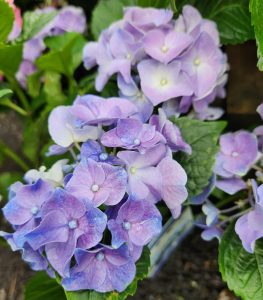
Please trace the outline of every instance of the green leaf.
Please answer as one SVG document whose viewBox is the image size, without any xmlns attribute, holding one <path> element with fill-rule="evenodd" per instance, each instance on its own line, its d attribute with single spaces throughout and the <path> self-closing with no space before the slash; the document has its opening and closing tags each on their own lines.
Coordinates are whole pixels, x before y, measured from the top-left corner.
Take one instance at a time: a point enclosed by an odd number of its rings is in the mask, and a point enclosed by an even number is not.
<svg viewBox="0 0 263 300">
<path fill-rule="evenodd" d="M 201 193 L 208 184 L 213 172 L 213 168 L 215 161 L 215 157 L 218 151 L 217 143 L 221 132 L 222 132 L 226 125 L 226 123 L 221 121 L 217 122 L 207 122 L 191 119 L 184 117 L 179 119 L 175 118 L 170 119 L 180 128 L 183 137 L 188 144 L 192 147 L 192 154 L 190 155 L 181 152 L 176 155 L 176 159 L 183 167 L 186 171 L 188 178 L 187 187 L 190 198 Z"/>
<path fill-rule="evenodd" d="M 251 19 L 249 11 L 249 0 L 177 0 L 179 10 L 181 10 L 184 4 L 191 4 L 197 7 L 201 13 L 203 17 L 210 19 L 216 22 L 220 33 L 221 41 L 224 44 L 239 44 L 251 39 L 254 39 L 254 34 L 253 29 L 251 25 Z M 262 3 L 262 1 L 260 0 L 257 1 Z"/>
<path fill-rule="evenodd" d="M 25 289 L 25 300 L 66 300 L 66 299 L 63 288 L 55 281 L 57 280 L 52 279 L 44 272 L 38 272 L 34 277 L 27 282 Z"/>
<path fill-rule="evenodd" d="M 57 11 L 47 12 L 45 13 L 37 11 L 32 11 L 34 12 L 26 12 L 23 17 L 23 26 L 21 38 L 24 40 L 28 40 L 32 38 L 44 28 L 48 23 L 52 21 L 53 18 L 57 15 Z"/>
<path fill-rule="evenodd" d="M 241 242 L 234 229 L 234 224 L 231 224 L 225 232 L 222 238 L 219 249 L 219 267 L 224 281 L 226 281 L 230 290 L 234 290 L 235 294 L 245 300 L 263 300 L 263 240 L 258 240 L 255 247 L 255 250 L 253 254 L 248 253 L 243 247 Z"/>
<path fill-rule="evenodd" d="M 1 71 L 5 74 L 10 76 L 14 76 L 17 71 L 22 60 L 23 49 L 23 45 L 21 44 L 18 44 L 14 45 L 0 45 L 0 71 Z"/>
<path fill-rule="evenodd" d="M 46 71 L 51 71 L 66 75 L 66 76 L 71 77 L 73 76 L 75 69 L 79 66 L 82 61 L 82 51 L 84 46 L 86 42 L 82 35 L 77 33 L 67 33 L 62 36 L 49 38 L 46 45 L 52 45 L 54 50 L 53 50 L 37 59 L 36 64 L 39 69 Z M 58 42 L 58 47 L 53 46 Z M 64 43 L 62 43 L 62 39 L 65 39 Z"/>
<path fill-rule="evenodd" d="M 150 253 L 149 248 L 145 247 L 142 254 L 141 258 L 139 260 L 136 265 L 136 276 L 134 280 L 127 288 L 124 292 L 120 293 L 115 292 L 105 293 L 100 293 L 92 291 L 82 292 L 65 292 L 66 294 L 67 300 L 123 300 L 127 298 L 129 296 L 133 296 L 135 293 L 137 289 L 137 285 L 139 280 L 143 280 L 148 274 L 149 269 L 150 265 Z"/>
<path fill-rule="evenodd" d="M 146 7 L 163 8 L 169 7 L 168 6 L 170 1 L 168 0 L 137 0 L 136 3 L 137 6 Z"/>
<path fill-rule="evenodd" d="M 14 14 L 12 9 L 6 1 L 2 0 L 0 0 L 0 42 L 5 42 L 7 39 L 10 32 L 12 31 L 14 19 Z"/>
<path fill-rule="evenodd" d="M 50 111 L 52 108 L 48 106 L 45 110 L 43 110 L 41 114 L 36 120 L 30 121 L 26 124 L 25 129 L 23 133 L 23 142 L 22 149 L 25 156 L 33 163 L 35 167 L 37 167 L 39 160 L 40 152 L 43 142 L 43 137 L 47 137 L 47 121 L 48 115 Z"/>
<path fill-rule="evenodd" d="M 41 71 L 37 71 L 32 74 L 28 76 L 27 81 L 27 89 L 30 96 L 34 98 L 38 96 L 39 96 L 41 84 L 41 77 L 43 76 L 43 72 Z"/>
<path fill-rule="evenodd" d="M 252 18 L 252 24 L 254 27 L 255 34 L 258 48 L 258 55 L 259 59 L 258 63 L 258 67 L 262 72 L 263 70 L 263 20 L 263 1 L 261 0 L 250 0 L 250 10 Z"/>
<path fill-rule="evenodd" d="M 12 90 L 8 89 L 4 89 L 0 90 L 0 99 L 3 98 L 7 97 L 13 94 Z"/>
<path fill-rule="evenodd" d="M 45 72 L 44 88 L 44 92 L 46 96 L 46 100 L 48 104 L 52 107 L 53 107 L 64 104 L 66 97 L 63 92 L 61 84 L 61 75 L 55 72 Z"/>
</svg>

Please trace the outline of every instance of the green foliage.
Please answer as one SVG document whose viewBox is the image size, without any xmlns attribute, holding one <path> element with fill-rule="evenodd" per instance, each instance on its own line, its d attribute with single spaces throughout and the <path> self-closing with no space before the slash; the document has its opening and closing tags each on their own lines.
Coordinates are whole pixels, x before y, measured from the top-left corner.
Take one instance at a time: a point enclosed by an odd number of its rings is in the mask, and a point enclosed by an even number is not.
<svg viewBox="0 0 263 300">
<path fill-rule="evenodd" d="M 51 47 L 51 51 L 37 59 L 36 64 L 39 69 L 45 71 L 51 71 L 66 75 L 68 77 L 72 77 L 76 68 L 81 64 L 82 60 L 82 51 L 84 46 L 86 42 L 82 35 L 77 33 L 67 33 L 62 36 L 57 36 L 47 39 L 46 44 Z"/>
<path fill-rule="evenodd" d="M 57 73 L 51 71 L 45 73 L 44 92 L 46 96 L 46 100 L 49 105 L 49 106 L 54 107 L 58 105 L 62 105 L 65 101 L 66 97 L 62 90 L 61 83 L 61 75 Z"/>
<path fill-rule="evenodd" d="M 13 26 L 14 18 L 14 14 L 12 9 L 6 1 L 2 0 L 0 0 L 0 42 L 4 42 L 7 40 L 8 36 L 12 30 Z"/>
<path fill-rule="evenodd" d="M 49 278 L 44 272 L 39 272 L 27 283 L 25 291 L 25 300 L 78 300 L 123 300 L 130 296 L 134 295 L 137 289 L 137 285 L 138 281 L 143 279 L 147 276 L 150 264 L 150 253 L 149 248 L 145 247 L 140 260 L 136 263 L 137 271 L 136 276 L 134 280 L 127 288 L 124 292 L 120 293 L 114 292 L 104 293 L 100 293 L 92 291 L 80 292 L 63 292 L 63 288 L 53 279 Z"/>
<path fill-rule="evenodd" d="M 170 1 L 168 0 L 138 0 L 136 1 L 135 1 L 137 6 L 145 7 L 149 7 L 162 8 L 168 7 Z"/>
<path fill-rule="evenodd" d="M 234 223 L 228 227 L 223 236 L 220 244 L 219 253 L 219 263 L 220 271 L 224 280 L 227 282 L 229 288 L 235 292 L 237 296 L 239 296 L 245 300 L 263 300 L 263 239 L 257 241 L 254 253 L 252 254 L 248 253 L 243 247 L 241 242 L 234 229 Z"/>
<path fill-rule="evenodd" d="M 35 120 L 28 120 L 23 135 L 23 144 L 22 149 L 25 156 L 33 163 L 34 167 L 38 167 L 39 161 L 39 155 L 40 151 L 48 136 L 47 131 L 47 120 L 51 107 L 47 106 L 45 110 L 42 111 L 40 116 Z"/>
<path fill-rule="evenodd" d="M 258 67 L 262 72 L 263 70 L 263 1 L 261 0 L 250 0 L 250 10 L 252 18 L 252 23 L 254 27 L 255 34 L 258 47 L 258 55 L 259 59 L 258 63 Z"/>
<path fill-rule="evenodd" d="M 23 44 L 16 44 L 14 45 L 0 45 L 0 71 L 2 71 L 5 75 L 10 76 L 14 76 L 18 69 L 22 59 L 23 48 Z"/>
<path fill-rule="evenodd" d="M 26 12 L 23 17 L 23 27 L 22 32 L 21 39 L 26 40 L 28 40 L 32 38 L 38 33 L 50 22 L 51 22 L 53 18 L 57 15 L 57 12 L 55 11 L 45 13 L 37 12 L 39 11 L 34 11 L 32 12 Z"/>
<path fill-rule="evenodd" d="M 179 12 L 185 4 L 189 4 L 193 5 L 197 7 L 201 13 L 203 17 L 210 19 L 216 22 L 220 33 L 221 41 L 224 44 L 237 44 L 242 43 L 250 39 L 254 39 L 254 34 L 253 29 L 251 25 L 251 19 L 249 11 L 249 0 L 177 0 Z M 262 4 L 262 0 L 258 0 Z"/>
<path fill-rule="evenodd" d="M 13 94 L 12 90 L 8 89 L 3 89 L 1 90 L 0 91 L 0 99 L 7 97 Z"/>
<path fill-rule="evenodd" d="M 57 280 L 52 279 L 44 272 L 38 272 L 34 277 L 27 282 L 25 290 L 25 300 L 66 300 L 66 299 L 63 288 L 55 281 Z"/>
<path fill-rule="evenodd" d="M 215 159 L 218 149 L 217 142 L 221 133 L 227 124 L 221 121 L 217 122 L 207 122 L 190 119 L 186 117 L 177 119 L 172 117 L 172 121 L 180 128 L 182 135 L 185 140 L 192 148 L 192 154 L 190 155 L 183 153 L 178 153 L 176 156 L 177 161 L 181 164 L 186 171 L 188 176 L 187 189 L 188 189 L 189 197 L 195 196 L 201 193 L 206 186 L 207 186 L 212 175 Z"/>
</svg>

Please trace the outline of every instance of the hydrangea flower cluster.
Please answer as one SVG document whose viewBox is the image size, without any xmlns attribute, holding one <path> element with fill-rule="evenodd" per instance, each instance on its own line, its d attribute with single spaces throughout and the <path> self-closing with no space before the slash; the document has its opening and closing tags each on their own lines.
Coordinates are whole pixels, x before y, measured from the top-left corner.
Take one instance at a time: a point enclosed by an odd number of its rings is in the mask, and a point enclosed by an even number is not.
<svg viewBox="0 0 263 300">
<path fill-rule="evenodd" d="M 70 291 L 90 289 L 103 293 L 114 290 L 121 292 L 133 281 L 136 271 L 136 262 L 140 257 L 144 246 L 162 231 L 162 217 L 156 205 L 162 199 L 175 219 L 181 214 L 182 204 L 188 196 L 186 188 L 187 176 L 183 168 L 172 157 L 173 153 L 181 150 L 191 154 L 191 148 L 183 139 L 179 129 L 168 119 L 161 108 L 158 115 L 152 115 L 148 123 L 143 123 L 137 106 L 127 99 L 115 98 L 104 99 L 93 95 L 77 96 L 72 106 L 60 106 L 54 109 L 49 118 L 49 132 L 55 143 L 49 150 L 49 155 L 59 154 L 69 151 L 74 158 L 72 163 L 67 159 L 59 160 L 49 171 L 42 167 L 38 170 L 31 170 L 25 174 L 26 185 L 19 182 L 10 187 L 10 200 L 3 209 L 4 216 L 12 224 L 15 231 L 14 234 L 2 233 L 14 250 L 21 250 L 25 261 L 29 262 L 34 270 L 47 270 L 51 276 L 54 271 L 61 275 L 63 288 Z"/>
<path fill-rule="evenodd" d="M 217 156 L 215 169 L 213 170 L 218 177 L 216 182 L 216 186 L 220 189 L 231 195 L 232 195 L 243 189 L 246 189 L 246 184 L 242 178 L 245 174 L 246 175 L 251 168 L 253 164 L 257 161 L 259 152 L 258 149 L 258 141 L 256 135 L 247 131 L 242 130 L 234 133 L 229 133 L 225 134 L 220 137 L 220 151 Z"/>
<path fill-rule="evenodd" d="M 258 228 L 262 227 L 263 222 L 261 218 L 262 212 L 262 185 L 258 188 L 255 180 L 247 180 L 247 175 L 252 169 L 256 170 L 255 174 L 258 181 L 262 181 L 263 177 L 260 170 L 262 165 L 262 126 L 258 126 L 253 133 L 243 130 L 233 133 L 223 134 L 220 138 L 220 150 L 216 158 L 216 163 L 214 169 L 214 175 L 209 185 L 205 191 L 198 204 L 203 203 L 202 210 L 206 217 L 204 224 L 198 224 L 198 226 L 204 229 L 202 236 L 205 240 L 210 240 L 215 237 L 220 239 L 224 231 L 224 226 L 229 218 L 239 218 L 236 224 L 236 231 L 240 238 L 246 251 L 253 253 L 256 239 L 263 237 L 262 231 Z M 232 196 L 242 190 L 248 191 L 248 195 L 247 199 L 242 199 L 233 206 L 225 209 L 219 209 L 211 202 L 207 198 L 215 186 L 219 189 Z M 261 104 L 256 111 L 263 117 L 263 105 Z M 243 212 L 239 210 L 250 204 L 254 209 L 249 208 Z M 225 213 L 227 214 L 235 213 L 235 215 L 226 217 Z M 223 221 L 219 219 L 223 215 Z"/>
<path fill-rule="evenodd" d="M 226 56 L 220 49 L 219 34 L 214 22 L 202 18 L 200 14 L 193 6 L 185 5 L 182 13 L 177 20 L 173 20 L 173 14 L 171 10 L 131 7 L 125 9 L 123 19 L 113 24 L 101 33 L 98 42 L 91 42 L 86 45 L 83 55 L 84 65 L 88 70 L 98 65 L 98 74 L 96 80 L 96 91 L 101 91 L 112 76 L 116 73 L 120 96 L 129 100 L 139 108 L 142 120 L 147 121 L 156 105 L 163 103 L 163 108 L 169 106 L 170 113 L 175 114 L 187 113 L 192 106 L 200 119 L 211 119 L 220 117 L 222 114 L 221 110 L 214 110 L 208 106 L 217 97 L 224 97 L 228 66 Z"/>
<path fill-rule="evenodd" d="M 57 11 L 57 15 L 46 26 L 31 39 L 25 42 L 23 52 L 23 59 L 18 71 L 16 77 L 22 87 L 26 88 L 27 82 L 27 77 L 33 73 L 37 70 L 35 63 L 35 60 L 43 53 L 46 48 L 44 41 L 45 37 L 60 35 L 67 32 L 73 32 L 84 33 L 86 29 L 86 19 L 85 14 L 82 8 L 71 6 L 67 6 Z M 39 9 L 34 12 L 36 15 L 40 15 L 56 11 L 55 7 L 47 7 L 43 9 Z"/>
</svg>

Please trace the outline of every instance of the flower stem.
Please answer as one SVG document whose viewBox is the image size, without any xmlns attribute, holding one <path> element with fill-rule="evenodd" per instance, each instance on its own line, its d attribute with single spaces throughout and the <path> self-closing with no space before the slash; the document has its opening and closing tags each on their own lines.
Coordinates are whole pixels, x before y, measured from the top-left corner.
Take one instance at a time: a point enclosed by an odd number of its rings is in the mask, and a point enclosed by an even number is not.
<svg viewBox="0 0 263 300">
<path fill-rule="evenodd" d="M 29 167 L 14 151 L 9 147 L 2 142 L 0 140 L 0 152 L 1 152 L 5 155 L 9 157 L 15 162 L 25 171 L 26 171 L 30 168 Z"/>
<path fill-rule="evenodd" d="M 12 109 L 21 115 L 25 117 L 28 116 L 28 112 L 27 112 L 22 108 L 14 103 L 10 100 L 8 99 L 4 99 L 3 101 L 2 99 L 0 105 L 8 107 Z"/>
<path fill-rule="evenodd" d="M 14 78 L 7 76 L 6 77 L 11 86 L 12 90 L 14 90 L 18 97 L 21 103 L 24 108 L 28 113 L 29 116 L 30 108 L 29 102 L 20 86 L 17 81 Z"/>
<path fill-rule="evenodd" d="M 170 0 L 170 4 L 172 9 L 175 14 L 177 14 L 178 10 L 177 11 L 176 0 Z"/>
</svg>

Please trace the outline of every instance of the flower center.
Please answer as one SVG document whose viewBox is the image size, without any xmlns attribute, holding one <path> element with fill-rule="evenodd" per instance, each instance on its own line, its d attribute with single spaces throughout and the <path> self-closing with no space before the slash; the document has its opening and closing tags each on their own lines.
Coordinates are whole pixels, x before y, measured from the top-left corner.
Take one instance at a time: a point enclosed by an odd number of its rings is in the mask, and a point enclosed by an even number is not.
<svg viewBox="0 0 263 300">
<path fill-rule="evenodd" d="M 162 78 L 164 79 L 161 79 L 160 84 L 162 86 L 164 86 L 168 84 L 168 80 L 166 78 Z"/>
<path fill-rule="evenodd" d="M 143 93 L 139 91 L 136 95 L 136 98 L 141 99 L 143 98 Z"/>
<path fill-rule="evenodd" d="M 106 161 L 108 158 L 108 154 L 106 153 L 102 153 L 99 155 L 99 159 L 103 161 Z"/>
<path fill-rule="evenodd" d="M 134 144 L 135 145 L 140 145 L 141 142 L 140 139 L 136 138 L 136 140 L 135 138 L 133 142 Z"/>
<path fill-rule="evenodd" d="M 130 173 L 134 175 L 136 173 L 137 169 L 135 167 L 131 167 L 130 169 Z"/>
<path fill-rule="evenodd" d="M 72 220 L 70 221 L 69 221 L 68 225 L 70 229 L 76 229 L 78 225 L 77 226 L 77 221 L 76 220 Z"/>
<path fill-rule="evenodd" d="M 32 214 L 35 215 L 39 212 L 39 208 L 35 206 L 35 207 L 32 208 L 31 211 Z"/>
<path fill-rule="evenodd" d="M 132 57 L 133 56 L 129 53 L 127 53 L 126 58 L 130 60 Z"/>
<path fill-rule="evenodd" d="M 131 223 L 126 221 L 125 222 L 124 221 L 122 225 L 125 230 L 129 231 L 131 228 Z"/>
<path fill-rule="evenodd" d="M 48 169 L 44 166 L 41 166 L 39 169 L 39 170 L 41 173 L 46 171 Z"/>
<path fill-rule="evenodd" d="M 161 48 L 161 50 L 163 53 L 167 53 L 169 49 L 166 45 L 163 45 Z"/>
<path fill-rule="evenodd" d="M 105 256 L 102 252 L 100 252 L 96 254 L 96 259 L 99 261 L 103 261 Z"/>
<path fill-rule="evenodd" d="M 233 152 L 232 152 L 231 156 L 234 157 L 240 156 L 239 155 L 239 153 L 235 151 Z"/>
<path fill-rule="evenodd" d="M 200 58 L 196 58 L 194 61 L 194 65 L 197 66 L 198 66 L 202 63 L 201 62 Z"/>
<path fill-rule="evenodd" d="M 98 192 L 99 188 L 100 187 L 96 184 L 93 184 L 91 188 L 92 191 L 94 192 Z"/>
</svg>

